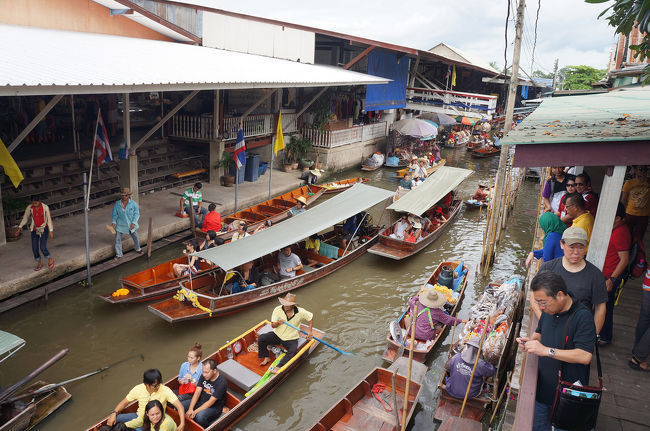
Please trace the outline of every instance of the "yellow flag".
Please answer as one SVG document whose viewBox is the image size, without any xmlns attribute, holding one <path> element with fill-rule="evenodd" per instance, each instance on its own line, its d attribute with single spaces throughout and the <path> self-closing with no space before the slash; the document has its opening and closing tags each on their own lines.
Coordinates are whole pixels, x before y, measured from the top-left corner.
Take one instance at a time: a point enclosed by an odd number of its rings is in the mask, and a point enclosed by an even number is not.
<svg viewBox="0 0 650 431">
<path fill-rule="evenodd" d="M 277 152 L 285 148 L 285 145 L 282 131 L 281 116 L 281 112 L 278 117 L 277 127 L 276 132 L 275 142 L 273 152 L 274 150 L 274 155 L 277 155 Z"/>
<path fill-rule="evenodd" d="M 0 138 L 0 164 L 4 169 L 5 173 L 9 176 L 15 188 L 17 188 L 24 179 L 24 178 L 18 166 L 9 152 Z"/>
<path fill-rule="evenodd" d="M 453 68 L 452 79 L 451 85 L 453 88 L 456 84 L 456 69 L 454 64 Z"/>
</svg>

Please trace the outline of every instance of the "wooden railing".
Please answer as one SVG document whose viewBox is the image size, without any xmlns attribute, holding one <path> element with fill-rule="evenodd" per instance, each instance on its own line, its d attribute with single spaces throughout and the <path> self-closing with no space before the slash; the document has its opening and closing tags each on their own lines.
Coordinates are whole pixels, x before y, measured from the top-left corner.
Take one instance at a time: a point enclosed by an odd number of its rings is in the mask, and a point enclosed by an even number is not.
<svg viewBox="0 0 650 431">
<path fill-rule="evenodd" d="M 497 104 L 497 96 L 446 90 L 440 90 L 412 87 L 407 88 L 407 100 L 408 104 L 417 105 L 426 105 L 439 108 L 450 111 L 450 113 L 459 113 L 463 114 L 468 113 L 475 114 L 471 116 L 485 117 L 490 118 L 495 112 Z"/>
<path fill-rule="evenodd" d="M 195 115 L 185 115 L 179 114 L 172 117 L 171 124 L 170 137 L 203 141 L 209 141 L 213 139 L 213 116 L 209 114 Z M 273 114 L 248 115 L 244 120 L 242 126 L 245 138 L 249 137 L 269 135 L 275 133 L 275 128 L 276 116 Z M 219 137 L 226 141 L 235 140 L 239 127 L 241 121 L 241 117 L 224 117 L 223 126 Z M 283 113 L 283 133 L 293 133 L 297 131 L 295 117 L 296 113 Z"/>
<path fill-rule="evenodd" d="M 328 148 L 333 148 L 358 142 L 368 141 L 373 139 L 387 136 L 387 122 L 378 123 L 360 126 L 334 131 L 309 128 L 303 128 L 302 132 L 304 136 L 310 139 L 313 147 Z"/>
</svg>

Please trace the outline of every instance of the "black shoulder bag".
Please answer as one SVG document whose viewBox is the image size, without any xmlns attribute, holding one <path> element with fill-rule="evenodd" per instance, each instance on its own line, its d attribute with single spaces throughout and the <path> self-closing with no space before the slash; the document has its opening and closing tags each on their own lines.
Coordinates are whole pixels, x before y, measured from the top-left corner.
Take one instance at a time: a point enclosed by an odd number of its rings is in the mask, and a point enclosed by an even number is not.
<svg viewBox="0 0 650 431">
<path fill-rule="evenodd" d="M 562 380 L 562 364 L 558 373 L 558 383 L 550 416 L 550 421 L 554 427 L 562 429 L 581 431 L 588 431 L 594 429 L 596 424 L 603 389 L 602 380 L 602 371 L 598 347 L 596 342 L 595 347 L 597 362 L 597 367 L 599 383 L 599 387 L 589 386 L 578 386 Z M 567 338 L 566 334 L 568 326 L 575 314 L 575 311 L 568 320 L 564 328 L 563 335 L 564 342 L 563 349 L 566 347 Z"/>
</svg>

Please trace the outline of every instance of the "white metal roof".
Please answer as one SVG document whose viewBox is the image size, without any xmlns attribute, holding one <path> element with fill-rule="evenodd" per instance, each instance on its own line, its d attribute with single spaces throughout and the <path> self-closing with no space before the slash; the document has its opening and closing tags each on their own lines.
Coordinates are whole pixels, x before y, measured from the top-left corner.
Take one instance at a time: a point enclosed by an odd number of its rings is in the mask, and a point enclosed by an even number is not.
<svg viewBox="0 0 650 431">
<path fill-rule="evenodd" d="M 499 72 L 492 67 L 489 63 L 478 57 L 466 53 L 457 48 L 445 43 L 440 43 L 428 51 L 432 53 L 449 59 L 453 61 L 463 62 L 473 66 L 481 68 L 492 73 L 498 74 Z"/>
<path fill-rule="evenodd" d="M 93 94 L 156 91 L 178 91 L 204 89 L 233 89 L 336 86 L 386 83 L 391 80 L 329 66 L 312 65 L 248 54 L 183 44 L 99 34 L 64 31 L 0 24 L 0 35 L 2 58 L 0 65 L 0 96 L 22 95 L 73 94 Z"/>
</svg>

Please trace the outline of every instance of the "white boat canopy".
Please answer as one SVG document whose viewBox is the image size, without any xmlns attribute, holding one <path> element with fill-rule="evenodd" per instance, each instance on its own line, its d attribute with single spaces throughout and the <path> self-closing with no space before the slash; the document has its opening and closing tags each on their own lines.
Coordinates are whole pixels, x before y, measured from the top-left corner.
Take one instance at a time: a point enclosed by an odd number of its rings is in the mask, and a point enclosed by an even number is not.
<svg viewBox="0 0 650 431">
<path fill-rule="evenodd" d="M 10 333 L 4 331 L 0 331 L 0 362 L 2 362 L 6 359 L 13 355 L 14 353 L 25 345 L 25 340 L 17 336 Z"/>
<path fill-rule="evenodd" d="M 451 191 L 455 189 L 459 184 L 475 171 L 466 169 L 453 167 L 443 166 L 430 175 L 424 182 L 387 207 L 390 209 L 401 212 L 407 212 L 417 216 L 420 216 Z"/>
<path fill-rule="evenodd" d="M 326 229 L 393 196 L 394 192 L 363 184 L 357 184 L 342 193 L 310 209 L 276 225 L 240 240 L 192 254 L 209 261 L 225 270 L 229 270 L 247 262 L 266 255 L 297 242 Z"/>
</svg>

